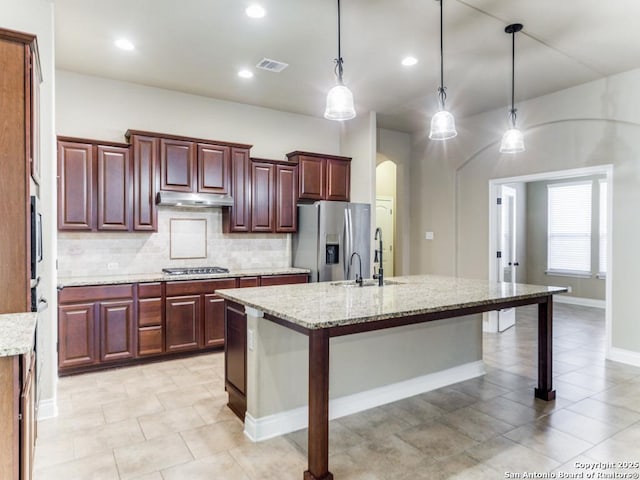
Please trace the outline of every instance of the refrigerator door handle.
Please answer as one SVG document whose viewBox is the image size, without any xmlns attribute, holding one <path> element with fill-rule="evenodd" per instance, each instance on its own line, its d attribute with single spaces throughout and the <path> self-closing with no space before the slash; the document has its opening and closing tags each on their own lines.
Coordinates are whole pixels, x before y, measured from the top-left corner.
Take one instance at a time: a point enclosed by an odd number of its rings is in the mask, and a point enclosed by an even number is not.
<svg viewBox="0 0 640 480">
<path fill-rule="evenodd" d="M 343 253 L 343 267 L 344 279 L 348 280 L 350 273 L 350 267 L 347 256 L 348 252 L 349 244 L 349 228 L 350 230 L 349 221 L 349 212 L 348 208 L 345 208 L 344 213 L 344 218 L 343 243 L 342 247 Z"/>
</svg>

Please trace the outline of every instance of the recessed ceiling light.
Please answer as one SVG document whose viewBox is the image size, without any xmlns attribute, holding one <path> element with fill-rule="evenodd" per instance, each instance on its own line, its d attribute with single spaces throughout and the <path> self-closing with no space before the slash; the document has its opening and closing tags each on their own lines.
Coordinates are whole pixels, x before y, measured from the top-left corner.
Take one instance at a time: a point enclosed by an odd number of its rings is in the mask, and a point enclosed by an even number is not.
<svg viewBox="0 0 640 480">
<path fill-rule="evenodd" d="M 418 62 L 417 58 L 416 58 L 412 56 L 408 56 L 404 58 L 403 58 L 401 62 L 403 66 L 412 66 L 417 64 Z"/>
<path fill-rule="evenodd" d="M 114 43 L 117 47 L 123 50 L 130 51 L 135 49 L 135 47 L 132 42 L 125 38 L 119 38 L 121 39 L 117 39 Z"/>
<path fill-rule="evenodd" d="M 254 76 L 253 72 L 249 70 L 245 69 L 238 71 L 238 76 L 242 78 L 247 78 L 245 79 L 251 78 Z"/>
<path fill-rule="evenodd" d="M 251 18 L 261 18 L 265 16 L 266 14 L 266 10 L 261 6 L 257 4 L 253 4 L 249 6 L 248 6 L 245 11 L 246 15 L 250 17 Z"/>
</svg>

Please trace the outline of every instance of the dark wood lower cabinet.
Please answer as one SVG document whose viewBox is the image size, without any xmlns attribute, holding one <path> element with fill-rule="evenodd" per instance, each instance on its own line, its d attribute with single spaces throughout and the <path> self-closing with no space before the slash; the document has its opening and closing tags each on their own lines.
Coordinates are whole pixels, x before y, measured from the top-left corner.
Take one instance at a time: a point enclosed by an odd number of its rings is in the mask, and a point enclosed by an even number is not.
<svg viewBox="0 0 640 480">
<path fill-rule="evenodd" d="M 167 297 L 165 313 L 166 321 L 166 352 L 172 352 L 196 350 L 200 347 L 201 341 L 201 296 Z"/>
<path fill-rule="evenodd" d="M 190 354 L 223 347 L 228 341 L 229 332 L 225 330 L 225 301 L 214 293 L 219 289 L 307 282 L 308 274 L 288 274 L 284 275 L 259 276 L 190 281 L 175 281 L 98 286 L 66 287 L 60 291 L 58 313 L 58 371 L 60 375 L 65 375 L 164 358 L 177 354 Z M 233 331 L 231 341 L 236 343 L 242 337 L 243 349 L 246 342 L 246 326 L 244 331 Z M 245 352 L 234 358 L 232 368 L 239 364 L 239 358 L 247 356 Z M 244 397 L 244 392 L 238 388 L 239 395 Z"/>
<path fill-rule="evenodd" d="M 225 386 L 229 396 L 228 406 L 243 422 L 246 410 L 246 353 L 247 321 L 243 306 L 232 302 L 226 302 L 225 325 L 226 340 L 225 345 Z"/>
</svg>

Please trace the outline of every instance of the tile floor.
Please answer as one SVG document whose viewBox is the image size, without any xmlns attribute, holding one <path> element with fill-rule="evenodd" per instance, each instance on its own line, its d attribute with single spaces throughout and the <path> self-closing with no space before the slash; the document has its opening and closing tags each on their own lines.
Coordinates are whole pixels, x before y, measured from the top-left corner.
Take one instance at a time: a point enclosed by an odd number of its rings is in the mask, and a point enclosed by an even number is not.
<svg viewBox="0 0 640 480">
<path fill-rule="evenodd" d="M 330 468 L 336 479 L 487 479 L 516 478 L 508 473 L 555 473 L 557 479 L 590 472 L 579 465 L 601 462 L 640 462 L 640 369 L 604 360 L 604 310 L 555 304 L 554 383 L 559 398 L 549 403 L 532 398 L 536 375 L 536 308 L 528 306 L 519 310 L 517 325 L 503 334 L 484 334 L 484 357 L 488 372 L 485 376 L 336 420 L 330 424 Z M 58 383 L 59 417 L 40 422 L 35 464 L 35 480 L 137 479 L 142 480 L 230 480 L 301 479 L 306 465 L 306 430 L 256 444 L 244 438 L 241 422 L 225 407 L 222 353 L 63 378 Z M 640 468 L 599 470 L 603 473 L 640 473 Z"/>
</svg>

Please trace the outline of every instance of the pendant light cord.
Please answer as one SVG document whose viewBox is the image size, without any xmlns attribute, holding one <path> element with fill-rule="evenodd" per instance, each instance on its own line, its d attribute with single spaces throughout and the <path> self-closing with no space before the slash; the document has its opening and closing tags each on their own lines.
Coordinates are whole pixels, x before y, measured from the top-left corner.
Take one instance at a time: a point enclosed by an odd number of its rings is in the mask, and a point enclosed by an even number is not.
<svg viewBox="0 0 640 480">
<path fill-rule="evenodd" d="M 441 110 L 444 110 L 446 95 L 444 84 L 444 77 L 443 70 L 444 72 L 443 61 L 443 1 L 445 0 L 440 0 L 440 40 L 441 72 L 441 79 L 440 86 L 438 89 Z"/>
<path fill-rule="evenodd" d="M 337 0 L 338 10 L 337 14 L 338 24 L 338 56 L 335 60 L 336 64 L 336 72 L 338 79 L 339 84 L 342 85 L 343 83 L 343 60 L 341 54 L 341 25 L 340 0 Z"/>
<path fill-rule="evenodd" d="M 514 97 L 515 85 L 515 36 L 516 30 L 515 32 L 515 28 L 512 32 L 512 104 L 510 114 L 511 119 L 513 128 L 515 128 L 516 124 L 516 113 Z"/>
</svg>

